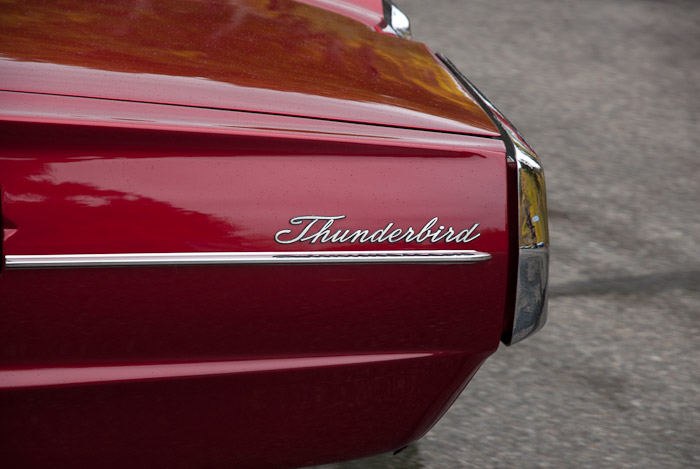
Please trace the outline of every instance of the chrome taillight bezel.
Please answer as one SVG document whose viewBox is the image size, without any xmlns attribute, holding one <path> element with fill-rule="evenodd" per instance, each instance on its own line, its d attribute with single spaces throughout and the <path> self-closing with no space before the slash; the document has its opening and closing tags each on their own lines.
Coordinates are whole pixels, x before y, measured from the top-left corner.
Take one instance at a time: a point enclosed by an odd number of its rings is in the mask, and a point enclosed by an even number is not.
<svg viewBox="0 0 700 469">
<path fill-rule="evenodd" d="M 515 280 L 515 296 L 510 329 L 505 331 L 502 337 L 503 344 L 512 345 L 532 335 L 543 327 L 547 319 L 549 264 L 549 233 L 544 172 L 539 158 L 517 130 L 489 100 L 485 98 L 473 84 L 442 54 L 437 55 L 441 59 L 470 94 L 480 103 L 499 129 L 506 148 L 506 157 L 509 164 L 515 164 L 517 176 L 517 222 L 517 266 Z"/>
</svg>

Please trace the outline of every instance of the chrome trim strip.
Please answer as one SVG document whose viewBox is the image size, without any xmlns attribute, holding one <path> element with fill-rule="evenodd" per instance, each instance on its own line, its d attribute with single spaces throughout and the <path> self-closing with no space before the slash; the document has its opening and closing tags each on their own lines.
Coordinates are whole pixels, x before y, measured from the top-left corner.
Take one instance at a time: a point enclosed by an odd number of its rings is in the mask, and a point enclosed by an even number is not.
<svg viewBox="0 0 700 469">
<path fill-rule="evenodd" d="M 410 250 L 404 251 L 390 250 L 388 251 L 301 251 L 279 252 L 210 252 L 188 253 L 146 253 L 100 254 L 34 255 L 7 255 L 5 259 L 7 270 L 53 268 L 71 268 L 137 266 L 204 265 L 273 264 L 385 264 L 402 263 L 415 264 L 419 263 L 438 264 L 475 263 L 491 259 L 491 254 L 470 250 Z"/>
<path fill-rule="evenodd" d="M 399 37 L 406 39 L 411 39 L 412 37 L 410 22 L 409 18 L 390 0 L 383 0 L 383 13 L 385 22 L 387 25 L 384 31 L 389 31 L 394 33 Z"/>
</svg>

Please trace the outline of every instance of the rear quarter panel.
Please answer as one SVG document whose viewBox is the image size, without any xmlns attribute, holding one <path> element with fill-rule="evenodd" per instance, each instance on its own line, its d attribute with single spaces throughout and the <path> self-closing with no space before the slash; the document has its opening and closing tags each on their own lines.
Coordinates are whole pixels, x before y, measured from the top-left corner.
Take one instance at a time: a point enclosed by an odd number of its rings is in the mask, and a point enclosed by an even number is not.
<svg viewBox="0 0 700 469">
<path fill-rule="evenodd" d="M 467 228 L 478 222 L 480 236 L 464 247 L 492 254 L 491 260 L 475 264 L 431 265 L 275 265 L 185 266 L 4 270 L 0 278 L 0 398 L 3 410 L 1 433 L 3 459 L 18 467 L 119 467 L 137 462 L 144 467 L 284 467 L 353 458 L 396 449 L 424 434 L 456 397 L 485 358 L 496 350 L 503 326 L 508 258 L 506 176 L 503 143 L 494 139 L 280 117 L 156 105 L 6 93 L 0 127 L 4 140 L 0 168 L 5 228 L 4 255 L 365 249 L 451 249 L 450 244 L 280 245 L 273 238 L 295 215 L 344 215 L 343 228 L 420 227 L 435 216 L 441 224 Z"/>
</svg>

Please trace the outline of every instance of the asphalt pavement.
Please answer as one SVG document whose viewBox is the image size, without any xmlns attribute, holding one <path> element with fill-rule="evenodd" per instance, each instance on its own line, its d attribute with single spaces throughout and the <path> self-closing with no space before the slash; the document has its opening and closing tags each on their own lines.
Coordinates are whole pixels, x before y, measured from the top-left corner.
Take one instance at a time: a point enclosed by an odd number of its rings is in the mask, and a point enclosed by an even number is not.
<svg viewBox="0 0 700 469">
<path fill-rule="evenodd" d="M 552 245 L 550 321 L 536 336 L 509 348 L 503 346 L 483 366 L 466 390 L 433 430 L 402 453 L 323 467 L 330 469 L 507 468 L 659 468 L 700 467 L 700 2 L 689 0 L 395 0 L 412 20 L 414 38 L 445 54 L 514 122 L 540 156 L 546 171 Z"/>
</svg>

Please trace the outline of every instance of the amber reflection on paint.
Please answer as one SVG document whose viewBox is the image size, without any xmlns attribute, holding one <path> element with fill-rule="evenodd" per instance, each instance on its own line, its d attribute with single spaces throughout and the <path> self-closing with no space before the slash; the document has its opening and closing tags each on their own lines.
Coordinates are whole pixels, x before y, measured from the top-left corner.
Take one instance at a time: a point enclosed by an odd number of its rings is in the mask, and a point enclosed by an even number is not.
<svg viewBox="0 0 700 469">
<path fill-rule="evenodd" d="M 450 119 L 485 130 L 496 132 L 494 125 L 473 100 L 461 90 L 445 69 L 439 65 L 424 45 L 377 32 L 366 25 L 324 9 L 288 0 L 240 0 L 235 2 L 180 0 L 161 2 L 142 0 L 121 0 L 105 2 L 11 0 L 0 2 L 0 56 L 21 61 L 44 62 L 121 72 L 159 74 L 188 77 L 200 77 L 235 85 L 302 93 L 361 102 L 387 104 Z"/>
</svg>

